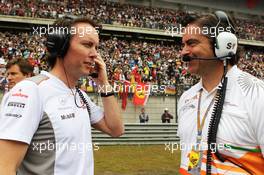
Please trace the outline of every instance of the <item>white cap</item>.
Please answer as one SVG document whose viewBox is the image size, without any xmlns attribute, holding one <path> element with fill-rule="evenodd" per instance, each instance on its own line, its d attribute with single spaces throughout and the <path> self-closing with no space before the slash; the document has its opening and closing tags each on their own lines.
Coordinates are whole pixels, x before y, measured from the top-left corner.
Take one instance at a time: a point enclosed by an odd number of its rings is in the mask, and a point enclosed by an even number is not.
<svg viewBox="0 0 264 175">
<path fill-rule="evenodd" d="M 2 58 L 0 58 L 0 65 L 3 64 L 1 65 L 6 65 L 8 63 Z"/>
</svg>

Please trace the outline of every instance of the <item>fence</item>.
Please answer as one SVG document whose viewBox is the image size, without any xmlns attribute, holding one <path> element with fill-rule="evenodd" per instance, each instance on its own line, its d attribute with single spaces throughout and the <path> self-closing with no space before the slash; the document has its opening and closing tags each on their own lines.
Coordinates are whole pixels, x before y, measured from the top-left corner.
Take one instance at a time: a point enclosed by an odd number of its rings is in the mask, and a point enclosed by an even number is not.
<svg viewBox="0 0 264 175">
<path fill-rule="evenodd" d="M 176 134 L 177 134 L 177 124 L 135 124 L 129 123 L 131 124 L 125 124 L 125 134 L 118 138 L 113 138 L 99 131 L 93 129 L 92 132 L 93 143 L 96 143 L 100 145 L 110 145 L 123 144 L 127 145 L 144 144 L 162 144 L 175 143 L 179 142 L 179 139 Z"/>
</svg>

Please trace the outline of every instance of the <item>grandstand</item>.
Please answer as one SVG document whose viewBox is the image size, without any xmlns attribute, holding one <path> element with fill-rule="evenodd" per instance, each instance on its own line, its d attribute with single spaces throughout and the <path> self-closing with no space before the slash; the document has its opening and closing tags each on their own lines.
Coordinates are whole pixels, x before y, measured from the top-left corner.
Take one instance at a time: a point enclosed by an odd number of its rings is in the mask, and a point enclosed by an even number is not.
<svg viewBox="0 0 264 175">
<path fill-rule="evenodd" d="M 171 33 L 166 32 L 166 28 L 173 26 L 179 26 L 186 15 L 194 13 L 200 13 L 211 12 L 217 9 L 227 9 L 239 24 L 238 32 L 240 39 L 239 43 L 244 47 L 239 67 L 263 80 L 264 78 L 264 54 L 263 50 L 264 44 L 264 31 L 263 2 L 259 2 L 254 9 L 249 9 L 246 3 L 237 5 L 236 1 L 231 1 L 230 4 L 220 0 L 213 4 L 208 1 L 198 1 L 194 2 L 179 0 L 146 0 L 142 1 L 138 0 L 134 1 L 130 0 L 110 1 L 102 0 L 94 1 L 90 0 L 76 1 L 30 1 L 32 2 L 13 0 L 2 0 L 0 4 L 0 41 L 1 45 L 0 58 L 6 61 L 16 57 L 23 57 L 31 62 L 36 67 L 35 71 L 44 70 L 48 69 L 45 59 L 46 52 L 45 47 L 45 37 L 37 35 L 35 29 L 40 29 L 40 27 L 46 27 L 56 19 L 65 15 L 78 16 L 82 15 L 88 16 L 102 24 L 102 30 L 100 33 L 101 41 L 100 50 L 107 64 L 109 77 L 113 84 L 122 82 L 126 80 L 131 82 L 131 76 L 135 67 L 137 67 L 137 75 L 140 75 L 140 81 L 147 83 L 170 86 L 174 88 L 174 93 L 152 93 L 145 108 L 150 116 L 150 123 L 161 123 L 160 117 L 165 107 L 169 108 L 170 112 L 175 116 L 173 123 L 177 122 L 176 110 L 177 106 L 176 102 L 183 91 L 198 81 L 198 77 L 191 76 L 186 71 L 180 60 L 180 52 L 181 34 L 170 35 Z M 123 113 L 125 123 L 139 123 L 138 117 L 141 108 L 132 104 L 133 93 L 128 96 L 128 103 L 126 109 Z M 97 88 L 93 88 L 91 94 L 96 103 L 100 104 L 100 100 L 93 91 Z M 116 94 L 121 107 L 122 101 L 120 94 Z M 86 85 L 87 87 L 90 81 L 85 79 Z"/>
<path fill-rule="evenodd" d="M 100 152 L 95 152 L 95 172 L 101 175 L 139 175 L 161 175 L 176 174 L 179 162 L 179 151 L 175 154 L 158 156 L 165 152 L 163 146 L 180 142 L 177 136 L 177 102 L 181 94 L 198 81 L 200 77 L 190 76 L 180 59 L 181 41 L 181 35 L 174 32 L 173 27 L 179 27 L 183 21 L 184 17 L 190 14 L 210 13 L 219 9 L 229 12 L 235 20 L 239 37 L 239 43 L 243 48 L 240 58 L 239 67 L 244 70 L 264 81 L 264 1 L 256 1 L 252 4 L 250 0 L 241 1 L 237 0 L 224 1 L 218 0 L 197 0 L 193 1 L 179 0 L 58 0 L 0 0 L 0 68 L 3 79 L 4 75 L 4 64 L 13 58 L 22 57 L 34 65 L 34 71 L 37 75 L 41 70 L 48 70 L 46 59 L 47 52 L 45 48 L 45 34 L 40 36 L 41 26 L 43 31 L 58 18 L 65 16 L 87 16 L 103 25 L 100 34 L 100 52 L 106 63 L 109 79 L 113 86 L 131 82 L 135 84 L 139 82 L 166 87 L 166 91 L 151 92 L 144 107 L 149 117 L 149 123 L 139 123 L 139 115 L 142 107 L 133 105 L 134 93 L 127 93 L 126 105 L 122 111 L 125 124 L 125 134 L 119 138 L 113 138 L 93 129 L 92 133 L 93 143 L 100 145 L 108 145 L 100 147 Z M 98 94 L 96 85 L 87 76 L 80 80 L 80 87 L 87 92 L 93 101 L 101 107 L 102 101 Z M 161 115 L 166 107 L 174 117 L 171 124 L 161 123 Z M 124 106 L 124 91 L 115 94 L 120 106 Z M 0 91 L 3 91 L 5 86 L 1 84 Z M 129 170 L 125 173 L 124 169 L 127 165 Z M 151 148 L 147 149 L 142 144 L 146 144 Z M 120 165 L 120 170 L 112 170 Z M 127 153 L 120 155 L 121 150 Z M 132 148 L 138 148 L 137 152 Z M 148 164 L 148 170 L 144 165 Z M 129 145 L 127 149 L 125 145 Z"/>
</svg>

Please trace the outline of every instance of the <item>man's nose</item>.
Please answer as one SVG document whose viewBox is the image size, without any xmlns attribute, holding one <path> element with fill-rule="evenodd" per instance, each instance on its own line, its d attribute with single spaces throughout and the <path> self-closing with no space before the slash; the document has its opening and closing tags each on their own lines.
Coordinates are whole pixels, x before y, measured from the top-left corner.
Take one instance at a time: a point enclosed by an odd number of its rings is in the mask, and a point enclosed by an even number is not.
<svg viewBox="0 0 264 175">
<path fill-rule="evenodd" d="M 96 48 L 94 47 L 93 47 L 90 52 L 89 55 L 91 58 L 95 59 L 96 58 L 98 53 Z"/>
<path fill-rule="evenodd" d="M 189 55 L 191 53 L 190 49 L 186 46 L 184 46 L 180 52 L 181 57 L 182 56 Z"/>
</svg>

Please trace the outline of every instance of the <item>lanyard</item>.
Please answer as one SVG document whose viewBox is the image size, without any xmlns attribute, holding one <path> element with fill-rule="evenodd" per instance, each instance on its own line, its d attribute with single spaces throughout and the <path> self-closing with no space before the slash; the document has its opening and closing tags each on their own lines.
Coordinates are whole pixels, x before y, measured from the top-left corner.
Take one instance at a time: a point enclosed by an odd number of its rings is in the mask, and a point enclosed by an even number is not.
<svg viewBox="0 0 264 175">
<path fill-rule="evenodd" d="M 201 98 L 203 89 L 200 89 L 199 94 L 198 104 L 197 115 L 197 143 L 199 144 L 201 142 L 202 138 L 202 130 L 204 126 L 205 120 L 208 114 L 208 113 L 214 102 L 214 100 L 216 96 L 215 94 L 214 96 L 206 110 L 206 111 L 202 119 L 202 123 L 200 122 L 201 118 L 200 120 L 201 116 L 200 118 L 201 113 L 200 115 Z"/>
</svg>

